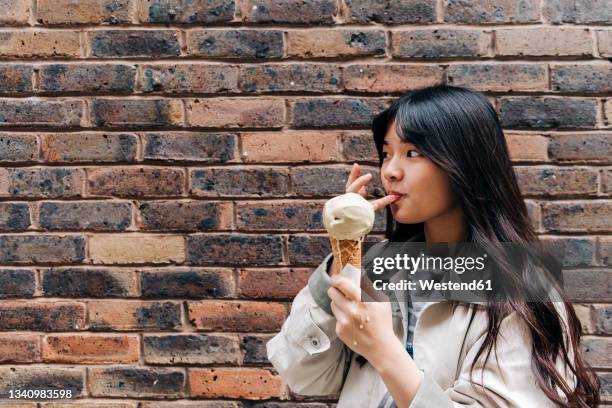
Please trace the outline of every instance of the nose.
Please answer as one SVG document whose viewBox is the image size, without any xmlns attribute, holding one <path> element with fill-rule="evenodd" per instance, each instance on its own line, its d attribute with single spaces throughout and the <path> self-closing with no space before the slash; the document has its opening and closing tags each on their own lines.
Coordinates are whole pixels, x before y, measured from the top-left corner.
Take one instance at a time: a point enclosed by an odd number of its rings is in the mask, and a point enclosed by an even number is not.
<svg viewBox="0 0 612 408">
<path fill-rule="evenodd" d="M 383 176 L 387 181 L 396 182 L 402 179 L 403 175 L 403 171 L 398 165 L 398 164 L 393 162 L 393 160 L 388 163 L 382 171 Z"/>
</svg>

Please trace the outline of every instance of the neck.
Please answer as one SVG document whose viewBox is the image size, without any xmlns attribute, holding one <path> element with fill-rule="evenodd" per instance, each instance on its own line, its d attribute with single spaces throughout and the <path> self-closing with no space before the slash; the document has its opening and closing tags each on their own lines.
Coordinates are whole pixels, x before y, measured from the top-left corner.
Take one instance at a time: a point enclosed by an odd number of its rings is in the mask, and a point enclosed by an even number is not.
<svg viewBox="0 0 612 408">
<path fill-rule="evenodd" d="M 460 208 L 457 206 L 444 213 L 434 218 L 432 218 L 424 222 L 424 229 L 425 239 L 427 243 L 452 243 L 461 242 L 467 238 L 467 226 L 462 212 Z"/>
</svg>

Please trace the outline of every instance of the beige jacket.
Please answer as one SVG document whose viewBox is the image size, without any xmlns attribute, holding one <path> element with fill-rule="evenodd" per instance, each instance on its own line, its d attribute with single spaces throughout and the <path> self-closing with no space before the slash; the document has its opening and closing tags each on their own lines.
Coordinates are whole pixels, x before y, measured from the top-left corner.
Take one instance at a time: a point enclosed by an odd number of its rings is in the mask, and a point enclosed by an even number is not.
<svg viewBox="0 0 612 408">
<path fill-rule="evenodd" d="M 495 365 L 495 353 L 491 354 L 485 367 L 480 363 L 474 367 L 474 381 L 480 383 L 483 376 L 486 392 L 495 403 L 487 402 L 469 382 L 469 369 L 486 332 L 487 318 L 483 307 L 478 305 L 443 301 L 429 303 L 424 306 L 416 323 L 413 336 L 414 360 L 422 373 L 422 382 L 409 408 L 475 407 L 500 407 L 543 408 L 555 406 L 537 385 L 531 367 L 531 343 L 525 326 L 513 312 L 503 320 L 497 345 L 497 357 L 500 365 Z M 281 329 L 266 345 L 268 358 L 292 391 L 304 395 L 328 396 L 340 393 L 337 408 L 376 408 L 387 390 L 382 378 L 368 362 L 361 367 L 356 360 L 357 355 L 336 336 L 335 329 L 336 320 L 331 311 L 327 290 L 330 285 L 330 277 L 326 271 L 332 256 L 330 252 L 309 277 L 308 283 L 295 297 L 290 312 Z M 407 337 L 406 307 L 403 302 L 392 302 L 394 331 L 404 345 Z M 364 257 L 363 264 L 379 254 L 388 241 L 384 240 L 372 246 Z M 559 360 L 558 369 L 574 385 L 574 377 Z M 470 320 L 472 307 L 478 308 L 474 319 Z"/>
</svg>

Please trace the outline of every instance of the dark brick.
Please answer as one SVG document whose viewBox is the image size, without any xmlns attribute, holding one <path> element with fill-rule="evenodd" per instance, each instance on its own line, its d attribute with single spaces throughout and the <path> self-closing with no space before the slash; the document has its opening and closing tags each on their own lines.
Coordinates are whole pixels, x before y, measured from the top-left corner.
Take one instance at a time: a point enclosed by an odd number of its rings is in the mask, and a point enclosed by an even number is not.
<svg viewBox="0 0 612 408">
<path fill-rule="evenodd" d="M 19 134 L 0 133 L 0 162 L 31 162 L 37 159 L 37 140 L 34 134 L 17 133 Z"/>
<path fill-rule="evenodd" d="M 147 364 L 187 364 L 192 365 L 199 364 L 239 364 L 241 359 L 239 346 L 237 338 L 233 335 L 199 334 L 175 334 L 170 335 L 144 335 L 143 342 L 144 359 Z"/>
<path fill-rule="evenodd" d="M 273 337 L 269 335 L 248 335 L 241 338 L 241 348 L 244 353 L 244 364 L 265 364 L 269 363 L 268 356 L 267 358 L 266 343 Z"/>
<path fill-rule="evenodd" d="M 373 99 L 342 98 L 344 99 L 297 99 L 292 105 L 292 125 L 297 128 L 343 127 L 354 128 L 365 128 L 370 127 L 373 117 L 383 110 L 387 105 L 385 101 Z"/>
<path fill-rule="evenodd" d="M 416 29 L 412 30 L 393 31 L 391 35 L 392 43 L 392 55 L 397 58 L 421 58 L 432 59 L 454 57 L 482 57 L 487 56 L 488 51 L 491 40 L 491 34 L 478 29 Z"/>
<path fill-rule="evenodd" d="M 201 270 L 197 269 L 181 270 L 170 269 L 166 270 L 155 269 L 150 271 L 145 270 L 141 272 L 140 276 L 141 282 L 141 292 L 143 298 L 188 298 L 192 299 L 207 298 L 221 298 L 232 297 L 234 294 L 234 285 L 233 276 L 230 269 Z"/>
<path fill-rule="evenodd" d="M 71 303 L 54 301 L 45 303 L 28 301 L 4 301 L 0 303 L 0 329 L 5 330 L 20 330 L 54 332 L 81 330 L 85 328 L 85 305 L 81 303 Z"/>
<path fill-rule="evenodd" d="M 521 23 L 540 23 L 540 2 L 534 0 L 530 0 L 517 2 L 513 0 L 507 0 L 492 2 L 485 0 L 446 0 L 444 3 L 444 21 L 461 24 L 482 24 Z"/>
<path fill-rule="evenodd" d="M 135 66 L 122 64 L 84 64 L 80 65 L 68 64 L 52 64 L 50 65 L 43 65 L 40 69 L 40 90 L 47 92 L 59 92 L 63 93 L 70 92 L 95 92 L 100 93 L 111 92 L 130 93 L 134 91 L 136 70 Z"/>
<path fill-rule="evenodd" d="M 502 126 L 516 128 L 594 128 L 596 124 L 596 101 L 592 99 L 560 98 L 549 97 L 501 97 L 500 102 L 500 117 Z"/>
<path fill-rule="evenodd" d="M 82 196 L 82 185 L 84 176 L 82 170 L 71 168 L 5 168 L 0 170 L 0 196 L 42 198 L 57 198 L 78 197 Z"/>
<path fill-rule="evenodd" d="M 481 91 L 509 92 L 516 91 L 548 91 L 548 78 L 547 74 L 548 68 L 546 64 L 532 64 L 500 63 L 488 64 L 480 62 L 473 64 L 453 64 L 448 67 L 447 73 L 448 85 L 469 87 Z"/>
<path fill-rule="evenodd" d="M 612 24 L 612 8 L 607 0 L 550 0 L 544 3 L 544 15 L 547 20 L 554 24 Z"/>
<path fill-rule="evenodd" d="M 607 232 L 612 231 L 612 201 L 586 201 L 584 202 L 550 202 L 542 204 L 542 223 L 545 229 L 550 232 Z"/>
<path fill-rule="evenodd" d="M 337 2 L 332 0 L 286 0 L 282 1 L 274 0 L 241 0 L 240 13 L 242 17 L 242 21 L 252 23 L 278 23 L 301 24 L 334 24 L 334 18 L 338 13 Z"/>
<path fill-rule="evenodd" d="M 350 162 L 362 162 L 378 164 L 379 160 L 373 138 L 371 133 L 357 134 L 352 134 L 348 133 L 341 136 L 342 147 L 344 156 L 345 159 Z"/>
<path fill-rule="evenodd" d="M 549 157 L 553 160 L 564 162 L 589 162 L 608 163 L 612 162 L 612 132 L 610 133 L 582 134 L 557 134 L 551 135 L 548 150 Z"/>
<path fill-rule="evenodd" d="M 233 203 L 225 202 L 181 201 L 172 200 L 174 201 L 150 201 L 139 204 L 139 214 L 137 222 L 139 229 L 144 230 L 169 231 L 173 230 L 182 231 L 195 231 L 224 230 L 233 229 Z"/>
<path fill-rule="evenodd" d="M 118 167 L 110 167 L 106 168 L 97 168 L 88 170 L 88 181 L 89 191 L 90 195 L 127 197 L 134 196 L 138 197 L 177 196 L 182 195 L 184 188 L 184 174 L 182 169 L 164 168 L 136 167 L 116 168 Z"/>
<path fill-rule="evenodd" d="M 78 132 L 80 133 L 64 133 L 42 134 L 42 159 L 48 162 L 131 162 L 136 160 L 138 137 L 134 134 L 120 133 Z"/>
<path fill-rule="evenodd" d="M 577 238 L 555 237 L 549 237 L 545 238 L 541 238 L 543 242 L 549 244 L 551 249 L 557 260 L 561 262 L 563 267 L 568 268 L 594 265 L 595 244 L 593 238 Z"/>
<path fill-rule="evenodd" d="M 91 118 L 93 126 L 106 127 L 149 126 L 163 126 L 182 125 L 184 120 L 183 109 L 183 105 L 180 100 L 166 99 L 125 99 L 121 100 L 115 99 L 94 99 L 91 104 Z"/>
<path fill-rule="evenodd" d="M 309 167 L 296 167 L 291 169 L 291 182 L 294 194 L 307 197 L 313 196 L 318 197 L 333 196 L 346 193 L 346 182 L 350 173 L 350 167 L 307 166 Z M 373 177 L 366 187 L 369 194 L 368 198 L 383 197 L 385 192 L 380 179 L 379 170 L 377 169 L 362 168 L 362 174 L 372 173 Z"/>
<path fill-rule="evenodd" d="M 81 126 L 82 113 L 83 109 L 83 101 L 77 100 L 64 100 L 60 101 L 42 100 L 17 99 L 13 100 L 0 100 L 0 126 L 19 126 L 64 127 L 76 127 Z"/>
<path fill-rule="evenodd" d="M 194 55 L 215 58 L 240 59 L 260 59 L 279 58 L 283 56 L 283 37 L 281 31 L 271 30 L 239 30 L 218 29 L 214 30 L 187 31 L 187 47 L 189 55 Z"/>
<path fill-rule="evenodd" d="M 240 90 L 247 93 L 278 92 L 297 92 L 320 93 L 338 92 L 341 91 L 341 77 L 340 68 L 334 65 L 312 64 L 294 64 L 288 65 L 272 64 L 258 65 L 245 66 L 241 68 L 240 75 Z"/>
<path fill-rule="evenodd" d="M 280 201 L 266 202 L 259 201 L 255 202 L 238 202 L 236 208 L 237 224 L 237 228 L 244 231 L 271 230 L 290 230 L 294 231 L 305 230 L 323 230 L 322 215 L 323 202 L 278 202 Z"/>
<path fill-rule="evenodd" d="M 30 225 L 30 213 L 28 203 L 14 203 L 2 202 L 0 205 L 0 229 L 5 230 L 26 230 Z"/>
<path fill-rule="evenodd" d="M 292 265 L 298 265 L 317 266 L 331 251 L 331 245 L 328 235 L 303 235 L 291 234 L 288 239 L 288 251 L 289 263 Z"/>
<path fill-rule="evenodd" d="M 601 93 L 608 94 L 612 92 L 612 70 L 608 64 L 603 65 L 567 64 L 562 65 L 551 65 L 551 86 L 553 91 L 575 93 Z"/>
<path fill-rule="evenodd" d="M 401 1 L 385 0 L 373 2 L 368 0 L 346 0 L 351 22 L 356 23 L 367 23 L 374 22 L 384 24 L 429 23 L 436 21 L 436 0 L 405 0 Z"/>
<path fill-rule="evenodd" d="M 89 387 L 92 396 L 99 397 L 111 397 L 146 398 L 154 397 L 177 398 L 183 396 L 185 384 L 185 373 L 182 369 L 160 368 L 118 367 L 111 368 L 93 368 L 89 369 Z"/>
<path fill-rule="evenodd" d="M 597 194 L 597 171 L 583 168 L 566 168 L 544 167 L 516 167 L 515 171 L 519 185 L 524 196 L 530 196 L 555 197 L 580 195 L 585 196 Z"/>
<path fill-rule="evenodd" d="M 85 239 L 81 236 L 70 235 L 66 236 L 44 235 L 2 235 L 0 238 L 0 263 L 28 264 L 33 263 L 77 263 L 83 261 L 85 257 Z"/>
<path fill-rule="evenodd" d="M 568 271 L 564 271 L 564 288 L 571 302 L 607 302 L 610 298 L 610 286 L 609 284 L 611 271 L 603 270 L 572 270 Z"/>
<path fill-rule="evenodd" d="M 287 194 L 289 187 L 289 176 L 286 168 L 276 167 L 270 167 L 266 168 L 218 168 L 194 169 L 191 173 L 191 187 L 189 193 L 196 196 L 213 197 L 236 196 L 248 196 L 271 197 Z"/>
<path fill-rule="evenodd" d="M 279 236 L 267 235 L 240 235 L 216 234 L 214 235 L 191 235 L 187 236 L 187 263 L 193 265 L 235 265 L 239 266 L 256 265 L 272 265 L 282 263 L 282 241 Z"/>
<path fill-rule="evenodd" d="M 35 282 L 35 273 L 33 270 L 19 269 L 0 269 L 0 298 L 31 297 L 34 295 L 36 285 Z"/>
<path fill-rule="evenodd" d="M 88 201 L 86 202 L 45 202 L 41 203 L 39 213 L 39 219 L 40 225 L 43 229 L 52 230 L 84 230 L 107 231 L 121 231 L 125 230 L 130 226 L 131 220 L 131 204 L 128 202 L 96 202 Z"/>
<path fill-rule="evenodd" d="M 35 389 L 58 390 L 66 395 L 70 392 L 71 398 L 76 398 L 82 395 L 85 384 L 84 368 L 64 367 L 18 366 L 2 366 L 0 369 L 0 398 L 8 400 L 11 396 L 11 390 L 20 389 L 20 390 Z M 47 399 L 37 398 L 39 399 L 32 398 L 28 400 L 35 400 L 44 401 Z"/>
<path fill-rule="evenodd" d="M 3 94 L 22 94 L 32 92 L 33 89 L 32 84 L 33 66 L 29 65 L 0 65 L 0 92 Z"/>
<path fill-rule="evenodd" d="M 64 297 L 74 298 L 87 297 L 97 298 L 106 297 L 115 297 L 134 296 L 136 292 L 135 278 L 133 273 L 121 270 L 102 269 L 68 268 L 48 268 L 42 272 L 42 289 L 45 296 Z"/>
<path fill-rule="evenodd" d="M 237 92 L 238 72 L 238 67 L 229 65 L 211 64 L 202 64 L 190 62 L 189 64 L 166 64 L 146 65 L 142 67 L 142 73 L 139 86 L 144 92 L 185 93 L 202 93 L 211 94 L 231 92 Z"/>
<path fill-rule="evenodd" d="M 139 18 L 140 22 L 159 23 L 211 23 L 228 22 L 233 20 L 235 8 L 234 0 L 148 0 L 150 1 L 140 3 Z"/>
<path fill-rule="evenodd" d="M 108 31 L 95 31 L 90 34 L 92 55 L 96 57 L 152 57 L 157 58 L 166 57 L 179 56 L 181 51 L 179 41 L 179 32 L 172 30 L 110 30 Z"/>
<path fill-rule="evenodd" d="M 147 133 L 144 137 L 144 156 L 145 160 L 179 161 L 191 161 L 209 163 L 222 163 L 237 160 L 236 154 L 237 144 L 237 135 L 229 133 L 214 134 L 197 132 L 177 132 L 173 133 Z"/>
</svg>

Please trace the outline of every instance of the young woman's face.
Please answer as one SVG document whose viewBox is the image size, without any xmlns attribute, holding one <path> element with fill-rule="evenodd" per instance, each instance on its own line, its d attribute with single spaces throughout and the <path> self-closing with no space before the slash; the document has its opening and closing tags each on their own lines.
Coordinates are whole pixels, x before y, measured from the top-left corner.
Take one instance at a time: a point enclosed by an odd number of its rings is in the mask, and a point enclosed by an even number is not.
<svg viewBox="0 0 612 408">
<path fill-rule="evenodd" d="M 381 169 L 382 183 L 387 193 L 396 192 L 403 194 L 402 198 L 391 204 L 391 209 L 394 219 L 398 222 L 408 224 L 424 222 L 443 214 L 453 208 L 455 202 L 448 176 L 440 167 L 419 152 L 413 144 L 402 141 L 395 131 L 395 120 L 387 129 L 383 150 L 383 161 Z"/>
</svg>

